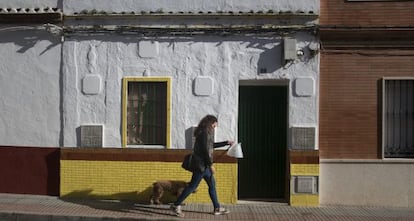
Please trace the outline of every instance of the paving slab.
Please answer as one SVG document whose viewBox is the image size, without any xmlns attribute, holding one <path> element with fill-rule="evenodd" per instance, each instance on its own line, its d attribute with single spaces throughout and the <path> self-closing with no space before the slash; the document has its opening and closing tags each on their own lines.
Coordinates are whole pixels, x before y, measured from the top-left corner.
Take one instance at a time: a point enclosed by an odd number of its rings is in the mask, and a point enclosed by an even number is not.
<svg viewBox="0 0 414 221">
<path fill-rule="evenodd" d="M 328 206 L 312 207 L 292 207 L 286 204 L 280 203 L 270 203 L 258 202 L 250 203 L 242 202 L 235 205 L 223 205 L 231 211 L 229 215 L 215 216 L 212 214 L 213 206 L 208 204 L 198 204 L 192 203 L 182 207 L 185 214 L 184 218 L 176 217 L 169 208 L 169 205 L 153 205 L 141 204 L 131 201 L 107 200 L 81 199 L 62 199 L 58 197 L 33 195 L 0 193 L 0 221 L 95 221 L 101 220 L 108 221 L 135 221 L 139 220 L 148 221 L 191 220 L 212 220 L 241 221 L 246 220 L 250 221 L 257 220 L 311 221 L 346 221 L 350 220 L 361 221 L 414 221 L 414 208 L 370 207 L 357 207 L 332 205 Z"/>
</svg>

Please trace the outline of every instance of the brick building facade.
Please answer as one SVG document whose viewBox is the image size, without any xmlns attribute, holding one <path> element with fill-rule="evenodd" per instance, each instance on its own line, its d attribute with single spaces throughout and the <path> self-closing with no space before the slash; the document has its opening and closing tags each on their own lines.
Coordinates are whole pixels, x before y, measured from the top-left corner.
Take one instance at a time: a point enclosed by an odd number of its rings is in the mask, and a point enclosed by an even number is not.
<svg viewBox="0 0 414 221">
<path fill-rule="evenodd" d="M 414 134 L 412 127 L 413 105 L 414 53 L 414 1 L 357 1 L 321 0 L 320 30 L 321 51 L 320 120 L 321 196 L 321 204 L 371 205 L 412 206 L 414 199 L 411 176 L 413 144 L 411 138 Z M 390 82 L 398 86 L 399 93 L 390 93 L 387 86 Z M 401 123 L 390 122 L 397 117 Z M 397 107 L 399 113 L 389 111 Z"/>
</svg>

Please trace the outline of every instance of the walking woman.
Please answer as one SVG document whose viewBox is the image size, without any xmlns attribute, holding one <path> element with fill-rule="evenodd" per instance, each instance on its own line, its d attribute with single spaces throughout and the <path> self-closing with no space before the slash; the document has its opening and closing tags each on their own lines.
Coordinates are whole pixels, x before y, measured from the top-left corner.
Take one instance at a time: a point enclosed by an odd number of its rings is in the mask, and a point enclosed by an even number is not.
<svg viewBox="0 0 414 221">
<path fill-rule="evenodd" d="M 212 201 L 214 208 L 213 215 L 219 215 L 228 214 L 230 211 L 220 206 L 217 196 L 215 179 L 214 177 L 215 169 L 213 165 L 213 152 L 214 148 L 221 147 L 227 145 L 233 145 L 234 141 L 229 140 L 224 142 L 214 143 L 214 129 L 218 126 L 218 121 L 216 117 L 212 115 L 208 115 L 202 118 L 193 134 L 196 138 L 194 146 L 194 153 L 199 160 L 202 169 L 198 170 L 194 170 L 192 176 L 191 180 L 189 184 L 184 190 L 177 200 L 171 207 L 174 212 L 176 216 L 184 217 L 181 207 L 182 202 L 197 188 L 203 178 L 205 180 L 208 186 L 208 190 L 210 198 Z"/>
</svg>

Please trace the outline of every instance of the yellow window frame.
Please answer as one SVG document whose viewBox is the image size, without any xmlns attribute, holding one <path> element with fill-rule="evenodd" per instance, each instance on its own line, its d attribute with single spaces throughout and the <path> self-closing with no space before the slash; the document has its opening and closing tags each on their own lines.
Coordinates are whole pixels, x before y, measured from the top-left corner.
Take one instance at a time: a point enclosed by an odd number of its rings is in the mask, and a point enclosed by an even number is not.
<svg viewBox="0 0 414 221">
<path fill-rule="evenodd" d="M 123 77 L 122 104 L 122 147 L 127 147 L 127 106 L 128 98 L 127 100 L 128 92 L 128 83 L 131 82 L 165 82 L 167 85 L 167 96 L 166 103 L 167 101 L 166 108 L 167 106 L 166 114 L 167 112 L 166 120 L 167 118 L 166 127 L 166 148 L 170 148 L 171 142 L 171 77 Z"/>
</svg>

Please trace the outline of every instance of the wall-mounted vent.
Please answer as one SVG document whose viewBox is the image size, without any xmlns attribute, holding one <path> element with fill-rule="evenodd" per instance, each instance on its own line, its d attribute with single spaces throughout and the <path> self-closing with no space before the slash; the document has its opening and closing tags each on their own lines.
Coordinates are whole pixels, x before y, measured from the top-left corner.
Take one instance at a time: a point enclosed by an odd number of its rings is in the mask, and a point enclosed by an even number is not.
<svg viewBox="0 0 414 221">
<path fill-rule="evenodd" d="M 293 127 L 292 130 L 292 149 L 303 150 L 314 150 L 315 148 L 315 128 L 313 127 Z"/>
<path fill-rule="evenodd" d="M 293 189 L 294 193 L 303 194 L 318 194 L 318 177 L 316 176 L 297 176 L 293 177 L 293 185 L 294 185 Z"/>
<path fill-rule="evenodd" d="M 83 125 L 80 127 L 81 137 L 81 147 L 102 147 L 103 145 L 103 126 L 101 125 Z"/>
</svg>

